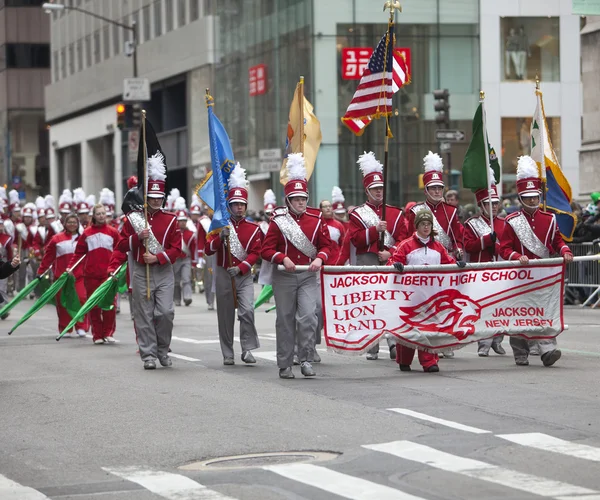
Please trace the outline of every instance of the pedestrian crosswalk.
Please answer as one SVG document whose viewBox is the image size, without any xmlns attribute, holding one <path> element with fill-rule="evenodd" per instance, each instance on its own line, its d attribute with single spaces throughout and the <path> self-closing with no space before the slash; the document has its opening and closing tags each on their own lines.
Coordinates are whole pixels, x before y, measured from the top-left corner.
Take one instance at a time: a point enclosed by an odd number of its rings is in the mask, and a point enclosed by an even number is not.
<svg viewBox="0 0 600 500">
<path fill-rule="evenodd" d="M 262 498 L 266 487 L 273 494 L 267 498 L 322 499 L 331 496 L 355 500 L 436 500 L 440 498 L 499 498 L 532 499 L 538 497 L 560 500 L 600 500 L 600 479 L 595 472 L 600 461 L 600 447 L 540 432 L 500 433 L 452 421 L 406 408 L 391 408 L 386 411 L 400 419 L 412 419 L 433 424 L 432 433 L 414 435 L 409 438 L 380 443 L 368 443 L 347 451 L 352 458 L 319 463 L 296 463 L 265 465 L 243 470 L 245 481 L 257 490 L 257 497 L 247 490 L 235 489 L 237 471 L 226 470 L 201 472 L 175 469 L 160 470 L 139 465 L 125 466 L 104 466 L 102 470 L 125 481 L 133 483 L 152 498 L 158 497 L 170 500 L 234 500 Z M 0 500 L 40 500 L 52 498 L 37 490 L 0 475 Z M 435 431 L 444 431 L 442 440 Z M 501 450 L 505 453 L 489 453 L 490 450 Z M 396 471 L 405 471 L 399 480 Z M 406 422 L 398 421 L 398 429 Z"/>
</svg>

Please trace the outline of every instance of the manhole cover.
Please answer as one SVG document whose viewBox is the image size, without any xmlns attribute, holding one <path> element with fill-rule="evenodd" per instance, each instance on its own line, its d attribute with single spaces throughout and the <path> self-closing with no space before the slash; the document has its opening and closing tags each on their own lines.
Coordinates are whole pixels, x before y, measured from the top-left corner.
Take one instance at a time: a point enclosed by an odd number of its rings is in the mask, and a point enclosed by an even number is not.
<svg viewBox="0 0 600 500">
<path fill-rule="evenodd" d="M 336 458 L 341 454 L 332 452 L 323 452 L 299 451 L 297 452 L 280 452 L 262 453 L 221 457 L 189 464 L 179 467 L 180 469 L 194 471 L 209 468 L 224 469 L 249 468 L 291 463 L 306 462 L 319 462 L 331 460 Z"/>
</svg>

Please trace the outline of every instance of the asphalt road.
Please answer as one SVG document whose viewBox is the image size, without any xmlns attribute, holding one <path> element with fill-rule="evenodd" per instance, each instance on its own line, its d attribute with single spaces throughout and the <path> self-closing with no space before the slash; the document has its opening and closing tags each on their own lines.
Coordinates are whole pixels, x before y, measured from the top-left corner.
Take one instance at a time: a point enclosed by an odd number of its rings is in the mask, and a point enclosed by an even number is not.
<svg viewBox="0 0 600 500">
<path fill-rule="evenodd" d="M 378 362 L 321 352 L 323 363 L 316 365 L 317 378 L 304 379 L 296 366 L 296 380 L 279 380 L 275 359 L 274 313 L 256 312 L 261 348 L 256 352 L 257 365 L 244 365 L 236 352 L 236 366 L 223 366 L 218 341 L 215 311 L 208 311 L 202 295 L 195 295 L 193 306 L 176 308 L 172 368 L 143 371 L 125 301 L 117 323 L 118 344 L 94 346 L 89 338 L 56 340 L 56 311 L 49 305 L 9 337 L 5 332 L 32 303 L 25 300 L 0 327 L 0 500 L 61 499 L 139 500 L 154 499 L 338 499 L 524 499 L 544 498 L 600 500 L 600 311 L 566 308 L 566 320 L 571 328 L 558 339 L 564 355 L 554 368 L 544 368 L 537 357 L 528 368 L 515 366 L 506 340 L 507 356 L 477 357 L 474 345 L 457 352 L 455 359 L 441 360 L 439 374 L 401 373 L 383 348 Z M 194 462 L 235 455 L 278 452 L 330 452 L 311 461 L 298 462 L 298 457 L 248 459 L 203 466 Z"/>
</svg>

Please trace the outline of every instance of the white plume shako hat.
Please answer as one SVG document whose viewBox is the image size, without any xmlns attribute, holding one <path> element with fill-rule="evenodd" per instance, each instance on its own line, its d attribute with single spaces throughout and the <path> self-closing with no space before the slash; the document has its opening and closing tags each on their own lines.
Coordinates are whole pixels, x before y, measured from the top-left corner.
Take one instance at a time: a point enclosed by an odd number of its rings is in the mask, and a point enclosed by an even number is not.
<svg viewBox="0 0 600 500">
<path fill-rule="evenodd" d="M 106 211 L 107 215 L 112 216 L 114 212 L 115 204 L 115 197 L 114 192 L 107 188 L 103 188 L 100 193 L 99 198 L 100 203 L 105 206 Z"/>
<path fill-rule="evenodd" d="M 21 210 L 20 203 L 19 194 L 16 190 L 12 189 L 14 190 L 10 190 L 8 194 L 9 198 L 9 205 L 10 211 L 15 212 L 20 212 Z"/>
<path fill-rule="evenodd" d="M 288 180 L 284 188 L 284 193 L 286 198 L 297 197 L 303 197 L 308 198 L 307 176 L 304 157 L 302 153 L 290 153 L 287 158 L 287 162 L 286 166 L 288 174 L 287 178 Z"/>
<path fill-rule="evenodd" d="M 35 202 L 36 210 L 38 218 L 41 217 L 45 217 L 45 211 L 46 207 L 45 204 L 45 200 L 42 196 L 38 196 Z"/>
<path fill-rule="evenodd" d="M 31 217 L 36 220 L 37 220 L 37 211 L 36 204 L 32 202 L 27 202 L 24 206 L 22 210 L 22 217 Z"/>
<path fill-rule="evenodd" d="M 491 194 L 491 202 L 499 202 L 500 200 L 497 192 L 495 174 L 492 168 L 488 167 L 489 171 L 488 172 L 491 185 L 489 189 L 484 188 L 475 190 L 475 194 L 476 198 L 478 204 L 488 202 Z"/>
<path fill-rule="evenodd" d="M 426 189 L 431 186 L 444 186 L 443 175 L 444 168 L 442 159 L 439 154 L 429 151 L 427 155 L 423 159 L 423 170 L 424 168 L 423 183 Z"/>
<path fill-rule="evenodd" d="M 529 156 L 520 156 L 518 160 L 516 176 L 517 180 L 517 189 L 519 196 L 526 197 L 541 196 L 541 183 L 539 169 L 535 161 Z"/>
<path fill-rule="evenodd" d="M 342 214 L 346 213 L 345 202 L 345 198 L 342 191 L 340 187 L 334 186 L 332 190 L 332 208 L 335 213 Z"/>
<path fill-rule="evenodd" d="M 264 194 L 263 200 L 264 204 L 264 211 L 266 215 L 272 213 L 276 206 L 277 202 L 275 192 L 271 189 L 267 189 Z"/>
<path fill-rule="evenodd" d="M 196 193 L 192 193 L 192 201 L 190 205 L 190 212 L 191 214 L 200 215 L 202 212 L 202 204 L 200 199 Z"/>
<path fill-rule="evenodd" d="M 363 175 L 363 185 L 366 190 L 377 187 L 384 187 L 383 166 L 376 158 L 374 152 L 365 152 L 361 155 L 360 155 L 357 162 Z"/>
<path fill-rule="evenodd" d="M 165 196 L 166 178 L 166 168 L 164 155 L 160 151 L 156 151 L 153 155 L 148 157 L 147 162 L 147 173 L 148 177 L 147 196 L 150 198 L 162 198 Z"/>
<path fill-rule="evenodd" d="M 86 195 L 83 189 L 80 187 L 73 190 L 73 203 L 75 204 L 76 208 L 78 214 L 82 214 L 89 213 L 90 209 L 86 201 Z"/>
<path fill-rule="evenodd" d="M 175 210 L 175 202 L 181 195 L 179 189 L 175 188 L 174 188 L 172 189 L 171 189 L 167 197 L 166 202 L 166 208 L 169 210 Z"/>
<path fill-rule="evenodd" d="M 59 198 L 59 209 L 60 213 L 64 214 L 68 214 L 72 212 L 74 207 L 73 206 L 73 195 L 69 189 L 64 189 L 62 193 Z"/>
<path fill-rule="evenodd" d="M 186 202 L 183 197 L 179 196 L 180 197 L 176 198 L 173 204 L 173 209 L 176 214 L 177 220 L 187 220 L 187 211 Z"/>
<path fill-rule="evenodd" d="M 231 173 L 228 182 L 229 189 L 227 198 L 228 204 L 235 203 L 248 203 L 248 182 L 246 178 L 246 170 L 242 168 L 239 162 L 238 162 Z"/>
<path fill-rule="evenodd" d="M 44 199 L 45 203 L 45 214 L 47 219 L 54 219 L 55 217 L 56 210 L 54 197 L 52 195 L 48 194 L 49 195 L 46 195 Z"/>
</svg>

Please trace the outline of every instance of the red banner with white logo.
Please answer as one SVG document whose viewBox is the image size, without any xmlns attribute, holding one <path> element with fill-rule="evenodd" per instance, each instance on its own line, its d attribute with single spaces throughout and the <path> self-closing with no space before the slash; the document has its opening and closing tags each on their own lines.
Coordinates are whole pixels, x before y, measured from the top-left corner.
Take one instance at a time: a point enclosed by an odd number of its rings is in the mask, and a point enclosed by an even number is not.
<svg viewBox="0 0 600 500">
<path fill-rule="evenodd" d="M 537 265 L 525 267 L 517 264 L 511 267 L 466 269 L 462 271 L 454 266 L 439 266 L 436 270 L 397 272 L 392 268 L 388 271 L 322 271 L 321 282 L 325 335 L 327 347 L 341 354 L 362 354 L 386 337 L 391 336 L 403 345 L 431 352 L 461 348 L 468 344 L 503 334 L 521 336 L 528 339 L 551 339 L 564 330 L 563 314 L 564 264 Z"/>
</svg>

